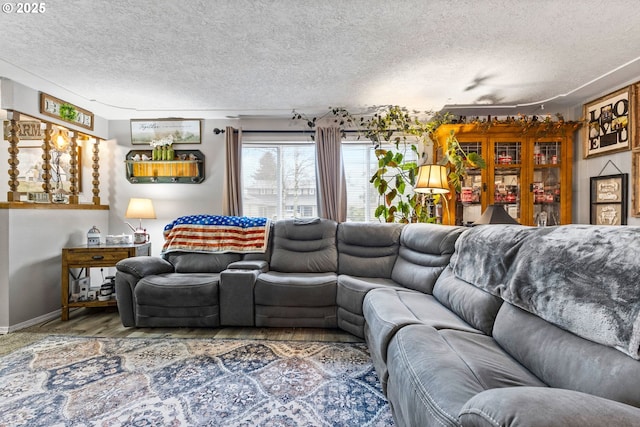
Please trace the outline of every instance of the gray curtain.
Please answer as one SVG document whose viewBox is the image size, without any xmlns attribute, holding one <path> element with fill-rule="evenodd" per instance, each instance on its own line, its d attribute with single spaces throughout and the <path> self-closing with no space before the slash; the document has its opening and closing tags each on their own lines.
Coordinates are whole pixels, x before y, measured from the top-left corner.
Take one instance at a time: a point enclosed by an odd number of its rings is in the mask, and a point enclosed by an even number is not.
<svg viewBox="0 0 640 427">
<path fill-rule="evenodd" d="M 241 157 L 241 129 L 236 131 L 233 127 L 226 127 L 225 133 L 226 139 L 226 171 L 224 179 L 223 194 L 223 215 L 234 216 L 242 216 Z"/>
<path fill-rule="evenodd" d="M 347 208 L 346 183 L 341 146 L 341 130 L 337 127 L 317 127 L 315 135 L 316 160 L 317 191 L 319 214 L 321 217 L 334 220 L 338 222 L 342 222 L 346 221 Z"/>
</svg>

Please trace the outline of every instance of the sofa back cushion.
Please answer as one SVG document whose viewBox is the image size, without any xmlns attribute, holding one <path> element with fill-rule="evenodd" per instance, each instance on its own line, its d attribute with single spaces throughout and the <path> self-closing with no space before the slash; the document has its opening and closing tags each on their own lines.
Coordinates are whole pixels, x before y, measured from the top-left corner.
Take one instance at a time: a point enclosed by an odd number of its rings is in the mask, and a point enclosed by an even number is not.
<svg viewBox="0 0 640 427">
<path fill-rule="evenodd" d="M 472 326 L 482 331 L 487 335 L 491 335 L 496 316 L 500 307 L 503 302 L 501 298 L 490 294 L 455 276 L 451 267 L 448 265 L 438 278 L 433 289 L 433 296 L 442 304 L 448 308 Z"/>
<path fill-rule="evenodd" d="M 393 268 L 391 278 L 398 283 L 408 288 L 430 294 L 437 279 L 448 264 L 455 247 L 455 242 L 465 229 L 461 227 L 432 224 L 415 223 L 404 226 L 401 233 L 399 253 Z"/>
<path fill-rule="evenodd" d="M 382 278 L 389 279 L 397 256 L 400 242 L 400 236 L 403 225 L 394 223 L 376 223 L 346 222 L 338 225 L 337 233 L 338 255 L 338 273 L 354 276 Z"/>
<path fill-rule="evenodd" d="M 497 343 L 513 357 L 549 386 L 556 388 L 570 389 L 595 395 L 640 407 L 640 362 L 610 347 L 581 338 L 534 315 L 505 302 L 500 308 L 493 329 L 493 336 Z"/>
<path fill-rule="evenodd" d="M 331 220 L 323 219 L 305 220 L 289 219 L 275 222 L 272 237 L 272 248 L 270 269 L 278 272 L 301 273 L 310 273 L 337 272 L 338 261 L 336 239 L 337 223 Z"/>
<path fill-rule="evenodd" d="M 217 273 L 225 270 L 230 263 L 238 261 L 242 259 L 242 255 L 235 253 L 224 253 L 216 254 L 189 252 L 171 252 L 163 254 L 163 257 L 173 265 L 176 273 Z"/>
</svg>

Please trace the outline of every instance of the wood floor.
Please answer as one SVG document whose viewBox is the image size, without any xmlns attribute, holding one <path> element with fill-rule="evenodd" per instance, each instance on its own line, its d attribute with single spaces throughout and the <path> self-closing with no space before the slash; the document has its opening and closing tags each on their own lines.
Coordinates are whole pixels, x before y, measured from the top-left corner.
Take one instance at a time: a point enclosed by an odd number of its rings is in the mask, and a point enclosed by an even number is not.
<svg viewBox="0 0 640 427">
<path fill-rule="evenodd" d="M 338 329 L 302 328 L 258 328 L 240 327 L 202 328 L 125 328 L 120 321 L 117 310 L 100 308 L 81 308 L 71 311 L 69 321 L 56 319 L 18 331 L 22 333 L 72 335 L 102 337 L 155 337 L 178 338 L 205 337 L 217 338 L 281 340 L 343 342 L 362 342 L 361 339 Z"/>
</svg>

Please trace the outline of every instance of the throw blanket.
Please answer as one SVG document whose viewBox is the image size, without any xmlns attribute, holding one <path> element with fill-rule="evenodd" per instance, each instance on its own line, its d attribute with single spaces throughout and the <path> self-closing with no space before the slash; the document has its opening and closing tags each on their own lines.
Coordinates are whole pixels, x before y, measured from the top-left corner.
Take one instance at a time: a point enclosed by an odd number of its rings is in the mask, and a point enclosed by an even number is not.
<svg viewBox="0 0 640 427">
<path fill-rule="evenodd" d="M 456 276 L 545 320 L 586 339 L 618 349 L 636 359 L 640 359 L 640 265 L 638 258 L 640 251 L 640 227 L 573 225 L 537 228 L 506 225 L 477 226 L 464 233 L 456 242 L 456 258 L 451 261 Z"/>
<path fill-rule="evenodd" d="M 270 221 L 266 218 L 241 217 L 206 215 L 193 215 L 178 218 L 164 227 L 164 233 L 165 242 L 161 253 L 165 253 L 178 251 L 187 252 L 212 253 L 224 253 L 228 252 L 241 253 L 264 253 L 267 248 L 270 226 Z"/>
</svg>

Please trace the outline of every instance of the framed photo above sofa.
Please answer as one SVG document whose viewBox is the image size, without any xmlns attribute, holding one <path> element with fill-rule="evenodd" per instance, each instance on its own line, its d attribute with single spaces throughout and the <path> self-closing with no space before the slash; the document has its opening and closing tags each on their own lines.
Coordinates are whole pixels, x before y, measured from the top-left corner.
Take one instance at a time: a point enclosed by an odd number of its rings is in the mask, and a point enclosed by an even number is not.
<svg viewBox="0 0 640 427">
<path fill-rule="evenodd" d="M 634 130 L 632 112 L 634 92 L 633 87 L 630 86 L 602 97 L 584 105 L 584 116 L 588 124 L 584 146 L 584 158 L 614 153 L 631 149 Z"/>
<path fill-rule="evenodd" d="M 590 198 L 591 202 L 590 219 L 590 223 L 596 225 L 627 225 L 627 202 L 628 180 L 628 174 L 618 174 L 616 175 L 611 175 L 591 177 L 591 183 Z"/>
</svg>

